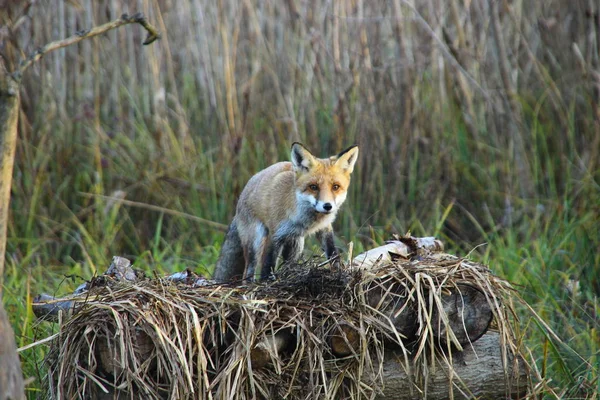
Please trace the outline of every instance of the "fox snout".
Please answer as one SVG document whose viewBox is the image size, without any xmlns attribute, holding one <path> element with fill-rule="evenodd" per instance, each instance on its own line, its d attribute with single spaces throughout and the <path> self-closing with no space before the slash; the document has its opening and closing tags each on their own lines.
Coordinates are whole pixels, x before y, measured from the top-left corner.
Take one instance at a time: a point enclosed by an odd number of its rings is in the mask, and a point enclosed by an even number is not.
<svg viewBox="0 0 600 400">
<path fill-rule="evenodd" d="M 297 192 L 297 198 L 300 203 L 309 203 L 316 212 L 324 214 L 328 214 L 336 212 L 338 207 L 335 202 L 335 199 L 321 200 L 314 195 L 300 192 Z"/>
<path fill-rule="evenodd" d="M 315 208 L 317 212 L 327 214 L 332 212 L 335 211 L 335 206 L 331 202 L 327 202 L 317 201 L 316 205 L 315 203 Z"/>
</svg>

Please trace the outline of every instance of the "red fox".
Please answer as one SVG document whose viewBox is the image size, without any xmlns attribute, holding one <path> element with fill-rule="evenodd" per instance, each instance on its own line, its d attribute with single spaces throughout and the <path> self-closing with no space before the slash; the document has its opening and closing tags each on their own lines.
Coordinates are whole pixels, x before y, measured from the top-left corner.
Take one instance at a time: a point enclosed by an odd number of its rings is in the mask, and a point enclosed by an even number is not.
<svg viewBox="0 0 600 400">
<path fill-rule="evenodd" d="M 216 281 L 223 282 L 236 278 L 254 279 L 255 269 L 260 268 L 260 280 L 269 278 L 281 253 L 284 263 L 297 261 L 303 251 L 305 237 L 314 233 L 321 242 L 328 260 L 337 255 L 332 227 L 338 210 L 346 198 L 351 175 L 358 155 L 358 146 L 353 146 L 334 156 L 324 159 L 315 158 L 301 143 L 293 143 L 291 150 L 291 162 L 279 162 L 259 172 L 248 181 L 239 198 L 234 219 L 229 227 L 213 277 Z"/>
</svg>

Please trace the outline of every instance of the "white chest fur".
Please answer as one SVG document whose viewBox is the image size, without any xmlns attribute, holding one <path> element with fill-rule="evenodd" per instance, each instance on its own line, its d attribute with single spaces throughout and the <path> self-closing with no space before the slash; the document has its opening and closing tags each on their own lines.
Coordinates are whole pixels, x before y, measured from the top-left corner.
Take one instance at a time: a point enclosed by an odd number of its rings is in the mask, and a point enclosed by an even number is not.
<svg viewBox="0 0 600 400">
<path fill-rule="evenodd" d="M 307 235 L 310 235 L 325 229 L 333 223 L 336 217 L 337 216 L 333 213 L 326 215 L 313 223 L 312 225 L 308 227 L 307 231 Z"/>
</svg>

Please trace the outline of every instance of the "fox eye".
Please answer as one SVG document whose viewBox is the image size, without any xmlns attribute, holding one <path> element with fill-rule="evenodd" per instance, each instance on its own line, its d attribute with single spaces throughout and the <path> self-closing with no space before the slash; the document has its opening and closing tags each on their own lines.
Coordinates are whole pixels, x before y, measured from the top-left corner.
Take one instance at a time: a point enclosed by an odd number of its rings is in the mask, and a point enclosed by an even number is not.
<svg viewBox="0 0 600 400">
<path fill-rule="evenodd" d="M 320 187 L 316 184 L 311 184 L 308 186 L 311 191 L 317 191 L 319 188 Z"/>
<path fill-rule="evenodd" d="M 332 189 L 334 191 L 336 191 L 340 189 L 340 185 L 338 184 L 333 184 Z"/>
</svg>

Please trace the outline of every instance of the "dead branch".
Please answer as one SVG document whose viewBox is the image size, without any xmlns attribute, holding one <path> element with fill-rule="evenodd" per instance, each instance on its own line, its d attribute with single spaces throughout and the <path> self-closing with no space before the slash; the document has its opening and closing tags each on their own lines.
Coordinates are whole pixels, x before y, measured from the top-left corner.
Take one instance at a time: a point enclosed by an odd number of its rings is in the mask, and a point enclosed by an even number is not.
<svg viewBox="0 0 600 400">
<path fill-rule="evenodd" d="M 158 31 L 148 22 L 142 13 L 137 13 L 131 16 L 122 13 L 121 17 L 115 20 L 93 28 L 76 32 L 75 34 L 65 39 L 54 41 L 39 48 L 30 54 L 25 60 L 21 61 L 19 67 L 12 75 L 15 80 L 19 81 L 25 70 L 32 64 L 48 53 L 53 51 L 105 33 L 111 30 L 127 24 L 136 23 L 140 24 L 149 33 L 142 45 L 148 45 L 160 38 Z"/>
</svg>

